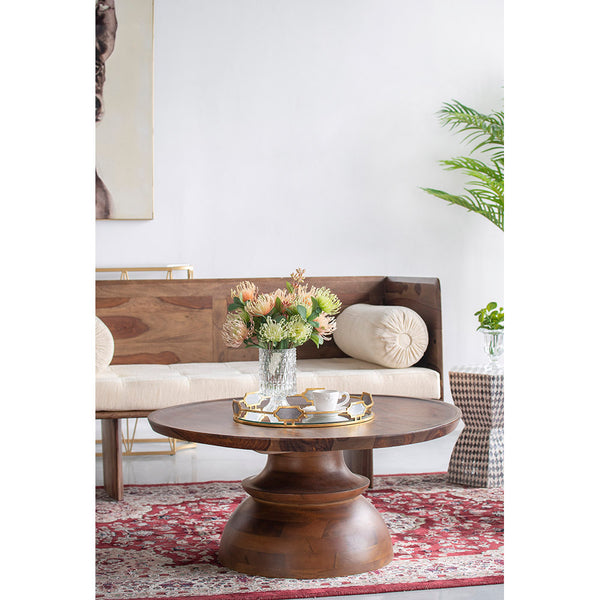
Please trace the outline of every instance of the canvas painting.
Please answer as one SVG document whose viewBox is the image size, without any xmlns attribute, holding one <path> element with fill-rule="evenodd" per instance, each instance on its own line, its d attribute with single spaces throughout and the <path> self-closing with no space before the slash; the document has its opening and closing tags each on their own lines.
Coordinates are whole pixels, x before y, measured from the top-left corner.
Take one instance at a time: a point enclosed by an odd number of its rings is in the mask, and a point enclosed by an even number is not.
<svg viewBox="0 0 600 600">
<path fill-rule="evenodd" d="M 96 0 L 96 219 L 153 219 L 153 0 Z"/>
</svg>

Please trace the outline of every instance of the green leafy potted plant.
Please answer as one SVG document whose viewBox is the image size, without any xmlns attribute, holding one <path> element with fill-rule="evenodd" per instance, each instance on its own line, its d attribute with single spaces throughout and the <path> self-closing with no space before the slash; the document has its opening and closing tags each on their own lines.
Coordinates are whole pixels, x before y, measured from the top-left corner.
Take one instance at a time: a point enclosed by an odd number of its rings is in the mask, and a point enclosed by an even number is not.
<svg viewBox="0 0 600 600">
<path fill-rule="evenodd" d="M 484 349 L 494 367 L 498 360 L 504 351 L 503 337 L 504 329 L 504 312 L 503 307 L 498 307 L 497 302 L 491 302 L 475 313 L 473 314 L 478 317 L 479 327 L 476 329 L 483 332 L 484 340 Z"/>
<path fill-rule="evenodd" d="M 471 156 L 476 150 L 486 155 L 487 160 L 473 158 L 472 156 L 454 158 L 440 161 L 440 165 L 447 170 L 460 172 L 474 179 L 465 184 L 465 194 L 459 195 L 431 188 L 421 188 L 427 193 L 481 215 L 493 223 L 503 231 L 504 227 L 504 111 L 496 111 L 486 115 L 455 100 L 450 103 L 445 103 L 438 114 L 441 124 L 466 135 L 462 141 L 474 146 L 470 152 Z"/>
</svg>

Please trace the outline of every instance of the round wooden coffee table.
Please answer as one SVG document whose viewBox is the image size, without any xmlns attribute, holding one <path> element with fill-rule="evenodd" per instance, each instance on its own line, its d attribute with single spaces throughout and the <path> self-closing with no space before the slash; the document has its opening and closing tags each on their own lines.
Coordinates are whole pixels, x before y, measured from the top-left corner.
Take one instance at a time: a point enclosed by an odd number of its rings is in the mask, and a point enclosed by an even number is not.
<svg viewBox="0 0 600 600">
<path fill-rule="evenodd" d="M 224 530 L 220 544 L 219 559 L 224 566 L 246 574 L 290 578 L 318 578 L 342 576 L 378 569 L 391 561 L 393 554 L 389 531 L 380 515 L 362 493 L 369 485 L 368 478 L 351 472 L 344 461 L 343 450 L 380 448 L 422 442 L 446 435 L 457 426 L 461 413 L 455 406 L 440 401 L 388 396 L 373 396 L 375 418 L 367 423 L 330 427 L 275 428 L 237 423 L 232 420 L 232 400 L 219 400 L 175 406 L 155 411 L 148 418 L 154 431 L 169 437 L 206 444 L 253 450 L 269 455 L 262 473 L 242 480 L 242 486 L 249 495 L 232 514 Z"/>
</svg>

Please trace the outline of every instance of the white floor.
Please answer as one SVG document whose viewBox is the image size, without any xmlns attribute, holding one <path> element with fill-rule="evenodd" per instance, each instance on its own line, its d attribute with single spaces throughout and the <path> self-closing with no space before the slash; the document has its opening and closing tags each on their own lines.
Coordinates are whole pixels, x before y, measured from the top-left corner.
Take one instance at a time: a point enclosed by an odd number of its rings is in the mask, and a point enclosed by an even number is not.
<svg viewBox="0 0 600 600">
<path fill-rule="evenodd" d="M 261 471 L 266 460 L 265 456 L 251 451 L 217 447 L 198 444 L 194 448 L 179 450 L 175 455 L 131 456 L 123 458 L 124 484 L 174 483 L 218 480 L 238 480 Z M 449 435 L 435 440 L 407 446 L 376 450 L 374 454 L 374 474 L 420 473 L 446 471 L 452 448 L 462 428 L 462 424 Z M 358 600 L 501 600 L 504 594 L 504 585 L 492 585 L 390 593 L 335 597 L 340 599 Z M 139 420 L 135 438 L 149 438 L 157 436 L 149 427 L 146 420 Z M 168 450 L 168 443 L 135 444 L 134 450 L 145 451 Z M 102 458 L 96 458 L 96 484 L 102 486 Z M 101 436 L 98 425 L 97 440 Z"/>
</svg>

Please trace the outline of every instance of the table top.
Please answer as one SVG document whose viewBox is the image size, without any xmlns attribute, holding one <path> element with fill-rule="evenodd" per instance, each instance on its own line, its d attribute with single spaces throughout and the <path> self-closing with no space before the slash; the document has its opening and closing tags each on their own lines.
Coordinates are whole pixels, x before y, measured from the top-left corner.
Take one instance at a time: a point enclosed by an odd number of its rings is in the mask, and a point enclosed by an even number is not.
<svg viewBox="0 0 600 600">
<path fill-rule="evenodd" d="M 504 366 L 502 362 L 496 365 L 489 364 L 467 365 L 462 365 L 454 367 L 449 370 L 450 373 L 463 373 L 480 375 L 503 376 L 504 374 Z"/>
<path fill-rule="evenodd" d="M 373 395 L 373 410 L 375 418 L 370 422 L 336 427 L 304 427 L 272 428 L 233 422 L 232 399 L 217 400 L 173 406 L 155 411 L 148 416 L 149 422 L 155 431 L 166 436 L 188 441 L 235 448 L 249 449 L 261 452 L 304 452 L 379 448 L 417 443 L 442 437 L 455 429 L 461 416 L 460 409 L 453 405 L 439 400 L 426 400 L 404 397 Z"/>
</svg>

